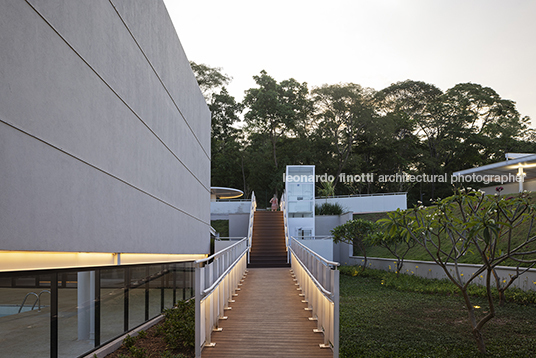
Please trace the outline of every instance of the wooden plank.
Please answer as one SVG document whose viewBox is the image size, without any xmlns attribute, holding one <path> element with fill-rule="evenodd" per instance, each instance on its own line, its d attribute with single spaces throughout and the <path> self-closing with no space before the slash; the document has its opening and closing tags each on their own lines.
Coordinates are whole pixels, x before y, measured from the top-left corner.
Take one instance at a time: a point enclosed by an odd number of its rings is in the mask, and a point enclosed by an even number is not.
<svg viewBox="0 0 536 358">
<path fill-rule="evenodd" d="M 207 347 L 202 350 L 202 358 L 216 357 L 220 358 L 259 357 L 303 357 L 322 358 L 333 357 L 332 349 L 321 349 L 318 345 L 323 343 L 323 334 L 312 332 L 316 325 L 316 321 L 309 321 L 310 311 L 305 311 L 306 304 L 301 302 L 301 298 L 288 268 L 250 268 L 247 276 L 230 310 L 226 311 L 227 320 L 220 320 L 221 332 L 213 332 L 212 341 L 216 343 L 215 347 Z"/>
</svg>

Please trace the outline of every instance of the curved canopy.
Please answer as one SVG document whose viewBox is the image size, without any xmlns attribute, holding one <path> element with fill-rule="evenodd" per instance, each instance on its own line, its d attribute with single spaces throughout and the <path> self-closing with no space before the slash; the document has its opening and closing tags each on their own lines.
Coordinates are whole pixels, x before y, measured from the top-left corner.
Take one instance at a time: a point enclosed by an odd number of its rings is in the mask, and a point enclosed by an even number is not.
<svg viewBox="0 0 536 358">
<path fill-rule="evenodd" d="M 211 197 L 218 199 L 228 199 L 237 198 L 243 196 L 244 192 L 238 189 L 223 187 L 211 187 Z"/>
</svg>

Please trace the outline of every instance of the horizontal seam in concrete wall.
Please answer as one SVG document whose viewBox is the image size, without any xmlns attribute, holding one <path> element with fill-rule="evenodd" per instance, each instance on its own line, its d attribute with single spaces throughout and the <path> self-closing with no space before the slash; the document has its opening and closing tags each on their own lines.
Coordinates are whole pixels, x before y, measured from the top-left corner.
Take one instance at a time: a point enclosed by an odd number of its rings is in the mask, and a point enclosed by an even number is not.
<svg viewBox="0 0 536 358">
<path fill-rule="evenodd" d="M 176 210 L 204 224 L 209 225 L 210 224 L 177 207 L 140 188 L 115 175 L 110 173 L 105 170 L 98 167 L 78 157 L 73 154 L 68 152 L 63 149 L 56 146 L 26 131 L 0 118 L 0 122 L 34 139 L 47 145 L 72 158 L 93 168 L 98 171 L 111 177 L 146 195 Z"/>
<path fill-rule="evenodd" d="M 80 54 L 59 32 L 41 13 L 26 0 L 26 2 L 45 22 L 65 43 L 95 74 L 115 95 L 135 116 L 176 159 L 205 189 L 208 192 L 210 192 L 210 188 L 206 187 L 203 183 L 181 160 L 177 155 L 150 127 L 134 110 L 111 86 Z M 36 137 L 35 138 L 42 140 Z M 210 161 L 210 158 L 207 159 Z M 7 122 L 4 123 L 8 124 Z"/>
<path fill-rule="evenodd" d="M 206 152 L 203 146 L 180 109 L 175 100 L 169 91 L 167 87 L 149 59 L 139 43 L 138 42 L 130 29 L 112 1 L 113 0 L 109 0 L 112 7 L 113 7 L 119 18 L 129 33 L 135 43 L 153 71 L 164 89 L 173 103 L 179 113 L 183 119 L 189 129 L 208 159 L 210 159 L 210 155 Z"/>
</svg>

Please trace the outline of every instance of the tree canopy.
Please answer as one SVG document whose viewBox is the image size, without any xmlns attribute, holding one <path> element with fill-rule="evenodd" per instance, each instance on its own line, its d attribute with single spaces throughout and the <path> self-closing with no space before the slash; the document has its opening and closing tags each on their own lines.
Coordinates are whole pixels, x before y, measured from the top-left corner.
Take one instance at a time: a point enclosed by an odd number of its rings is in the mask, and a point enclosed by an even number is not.
<svg viewBox="0 0 536 358">
<path fill-rule="evenodd" d="M 408 193 L 409 204 L 450 195 L 453 189 L 449 182 L 383 182 L 376 180 L 341 180 L 348 176 L 359 179 L 364 172 L 372 175 L 415 174 L 440 175 L 501 160 L 507 152 L 536 152 L 535 133 L 529 125 L 530 119 L 518 112 L 514 101 L 503 98 L 493 89 L 474 83 L 460 83 L 444 92 L 433 84 L 409 80 L 398 82 L 378 91 L 352 83 L 327 84 L 313 88 L 292 78 L 278 81 L 263 70 L 253 77 L 255 86 L 244 91 L 245 95 L 242 102 L 237 101 L 226 89 L 232 78 L 222 73 L 222 69 L 192 62 L 191 66 L 212 112 L 212 185 L 231 186 L 245 191 L 247 197 L 254 190 L 260 205 L 267 205 L 274 193 L 280 193 L 284 185 L 282 178 L 286 165 L 315 165 L 317 174 L 332 174 L 334 195 L 404 191 Z"/>
</svg>

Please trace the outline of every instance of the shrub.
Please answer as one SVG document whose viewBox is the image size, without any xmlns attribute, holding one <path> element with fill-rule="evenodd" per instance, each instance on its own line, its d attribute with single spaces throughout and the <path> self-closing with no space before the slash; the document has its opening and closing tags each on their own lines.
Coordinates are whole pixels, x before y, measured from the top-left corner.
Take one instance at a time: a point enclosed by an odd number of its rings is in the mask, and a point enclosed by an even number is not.
<svg viewBox="0 0 536 358">
<path fill-rule="evenodd" d="M 163 335 L 165 341 L 172 350 L 181 347 L 181 346 L 191 348 L 195 347 L 195 301 L 192 299 L 188 301 L 178 301 L 176 308 L 164 310 L 165 319 L 158 333 Z"/>
<path fill-rule="evenodd" d="M 327 203 L 327 202 L 320 205 L 316 204 L 315 207 L 315 215 L 340 215 L 344 212 L 344 208 L 338 203 Z"/>
</svg>

